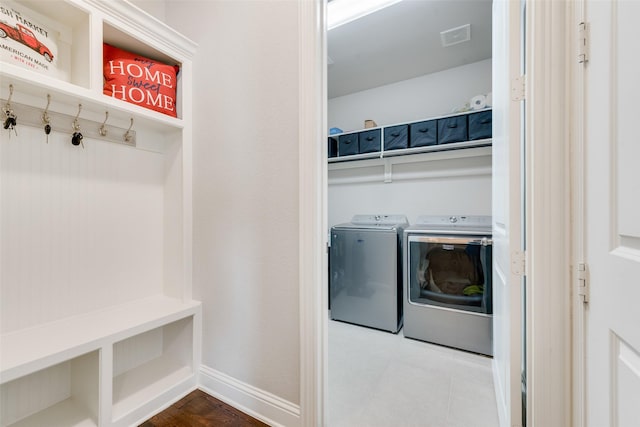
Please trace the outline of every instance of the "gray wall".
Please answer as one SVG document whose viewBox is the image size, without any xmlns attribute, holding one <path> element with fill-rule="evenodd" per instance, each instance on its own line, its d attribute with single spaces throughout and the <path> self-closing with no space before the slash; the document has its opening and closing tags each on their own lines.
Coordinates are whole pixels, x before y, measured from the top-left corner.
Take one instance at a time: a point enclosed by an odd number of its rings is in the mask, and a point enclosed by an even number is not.
<svg viewBox="0 0 640 427">
<path fill-rule="evenodd" d="M 298 6 L 295 1 L 179 1 L 166 1 L 166 23 L 199 44 L 194 64 L 194 182 L 194 297 L 203 302 L 203 365 L 295 404 L 299 404 L 298 199 L 298 34 L 297 30 Z"/>
<path fill-rule="evenodd" d="M 491 59 L 470 64 L 371 89 L 340 97 L 330 99 L 328 103 L 328 127 L 338 127 L 345 131 L 362 129 L 365 119 L 372 119 L 380 126 L 424 119 L 448 114 L 455 108 L 461 107 L 475 95 L 486 94 L 491 91 Z"/>
</svg>

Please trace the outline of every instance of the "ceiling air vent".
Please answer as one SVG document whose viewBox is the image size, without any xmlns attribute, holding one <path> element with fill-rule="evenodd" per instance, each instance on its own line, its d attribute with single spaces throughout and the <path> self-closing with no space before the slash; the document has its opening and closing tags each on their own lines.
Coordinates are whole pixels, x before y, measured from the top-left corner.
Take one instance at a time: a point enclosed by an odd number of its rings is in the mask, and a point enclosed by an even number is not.
<svg viewBox="0 0 640 427">
<path fill-rule="evenodd" d="M 443 47 L 448 47 L 460 43 L 465 42 L 470 40 L 470 23 L 462 26 L 443 31 L 440 34 Z"/>
</svg>

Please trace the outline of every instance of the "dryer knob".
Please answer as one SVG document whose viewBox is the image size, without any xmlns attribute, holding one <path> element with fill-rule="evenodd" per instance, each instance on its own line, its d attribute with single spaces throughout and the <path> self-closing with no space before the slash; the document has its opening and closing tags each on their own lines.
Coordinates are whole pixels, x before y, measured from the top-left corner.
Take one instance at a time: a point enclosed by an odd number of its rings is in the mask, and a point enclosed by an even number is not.
<svg viewBox="0 0 640 427">
<path fill-rule="evenodd" d="M 450 222 L 452 223 L 456 223 L 458 220 L 459 219 L 455 216 L 451 216 L 449 219 Z"/>
</svg>

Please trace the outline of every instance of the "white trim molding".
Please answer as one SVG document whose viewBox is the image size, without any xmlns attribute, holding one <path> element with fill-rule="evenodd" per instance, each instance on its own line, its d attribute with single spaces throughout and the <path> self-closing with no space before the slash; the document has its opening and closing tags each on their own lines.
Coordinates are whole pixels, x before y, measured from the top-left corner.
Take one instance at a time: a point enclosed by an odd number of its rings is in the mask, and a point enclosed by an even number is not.
<svg viewBox="0 0 640 427">
<path fill-rule="evenodd" d="M 492 145 L 493 152 L 492 205 L 494 253 L 494 294 L 493 341 L 494 351 L 493 360 L 496 398 L 501 426 L 522 426 L 522 357 L 523 326 L 522 287 L 524 267 L 513 268 L 513 263 L 518 262 L 517 255 L 523 253 L 523 220 L 524 216 L 523 195 L 524 169 L 522 163 L 524 144 L 522 131 L 524 127 L 523 119 L 524 103 L 522 96 L 514 98 L 512 94 L 519 81 L 524 81 L 521 61 L 524 45 L 522 3 L 515 1 L 502 0 L 493 2 L 493 26 L 492 88 L 494 95 L 494 113 Z"/>
<path fill-rule="evenodd" d="M 326 78 L 326 0 L 299 0 L 298 30 L 299 34 L 299 131 L 299 286 L 300 340 L 300 422 L 304 427 L 324 426 L 327 377 L 327 338 L 328 316 L 327 258 L 326 254 L 327 240 L 327 146 L 326 117 L 327 101 Z"/>
<path fill-rule="evenodd" d="M 120 29 L 127 29 L 126 33 L 136 33 L 136 38 L 144 41 L 151 46 L 160 46 L 167 51 L 179 53 L 183 57 L 190 58 L 194 57 L 197 49 L 197 44 L 178 32 L 167 24 L 152 16 L 137 6 L 126 1 L 118 0 L 102 1 L 104 0 L 83 0 L 87 3 L 109 16 L 114 16 L 118 18 Z M 158 37 L 157 34 L 171 34 L 171 37 Z M 111 25 L 116 25 L 116 21 L 108 23 Z M 142 27 L 139 22 L 145 22 Z"/>
<path fill-rule="evenodd" d="M 300 407 L 275 395 L 243 382 L 228 375 L 202 364 L 200 368 L 200 381 L 199 388 L 210 395 L 271 426 L 300 426 Z"/>
<path fill-rule="evenodd" d="M 526 150 L 527 282 L 527 426 L 571 426 L 571 330 L 570 229 L 570 142 L 569 110 L 566 102 L 571 99 L 568 62 L 576 56 L 570 51 L 570 22 L 569 2 L 552 2 L 527 0 L 526 98 L 527 102 Z"/>
</svg>

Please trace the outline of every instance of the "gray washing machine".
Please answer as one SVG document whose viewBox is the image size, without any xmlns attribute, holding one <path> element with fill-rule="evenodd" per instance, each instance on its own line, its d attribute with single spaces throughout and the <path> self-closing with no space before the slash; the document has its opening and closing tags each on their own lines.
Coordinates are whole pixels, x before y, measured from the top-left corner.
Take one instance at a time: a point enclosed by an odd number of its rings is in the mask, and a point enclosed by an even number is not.
<svg viewBox="0 0 640 427">
<path fill-rule="evenodd" d="M 404 231 L 404 292 L 404 336 L 486 355 L 492 356 L 492 240 L 490 216 L 420 216 L 416 223 Z"/>
<path fill-rule="evenodd" d="M 408 224 L 405 215 L 355 215 L 350 223 L 337 225 L 331 228 L 330 243 L 330 310 L 332 319 L 397 333 L 402 324 L 402 232 Z"/>
</svg>

